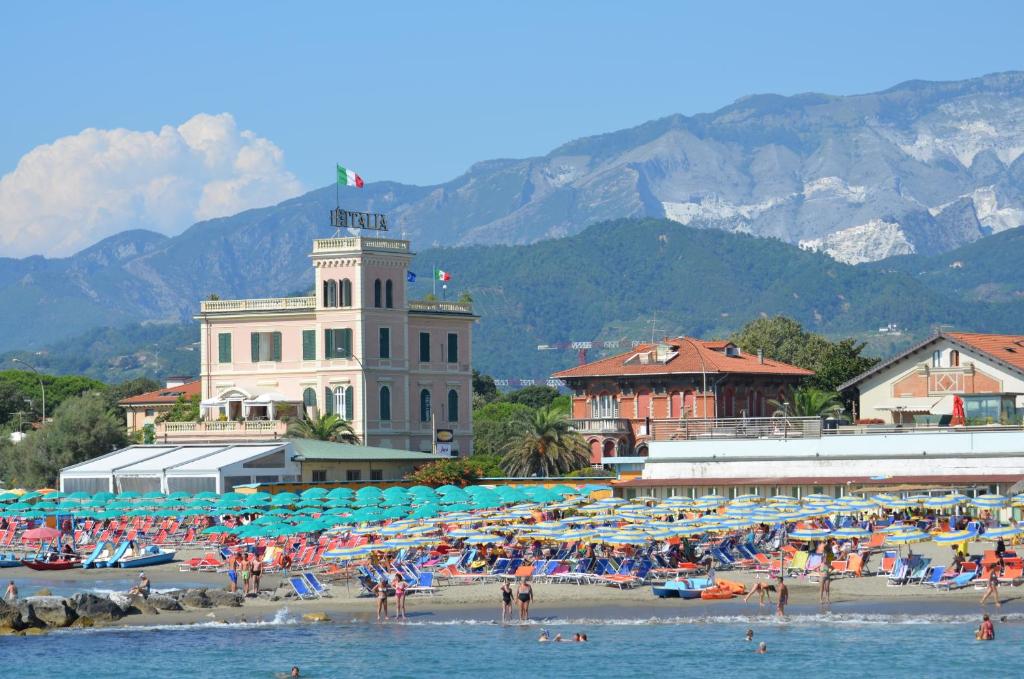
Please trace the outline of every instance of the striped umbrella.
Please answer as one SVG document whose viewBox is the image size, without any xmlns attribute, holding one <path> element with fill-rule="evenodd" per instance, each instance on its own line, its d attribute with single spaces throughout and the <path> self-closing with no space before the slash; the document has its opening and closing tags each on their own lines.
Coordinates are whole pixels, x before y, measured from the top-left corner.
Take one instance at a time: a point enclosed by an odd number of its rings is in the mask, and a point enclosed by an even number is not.
<svg viewBox="0 0 1024 679">
<path fill-rule="evenodd" d="M 961 530 L 963 531 L 942 532 L 933 534 L 932 539 L 935 543 L 944 545 L 955 544 L 977 539 L 978 535 L 975 531 Z"/>
<path fill-rule="evenodd" d="M 844 528 L 839 528 L 832 532 L 832 537 L 843 539 L 866 539 L 870 537 L 871 532 L 865 529 L 853 527 L 848 527 Z"/>
<path fill-rule="evenodd" d="M 915 529 L 904 532 L 899 532 L 887 534 L 885 539 L 886 543 L 899 545 L 929 540 L 930 536 L 922 531 Z"/>
<path fill-rule="evenodd" d="M 1022 534 L 1022 529 L 1016 526 L 1010 526 L 1006 527 L 1002 527 L 986 529 L 980 536 L 981 540 L 995 541 L 1001 538 L 1011 538 L 1019 536 Z"/>
<path fill-rule="evenodd" d="M 965 500 L 964 496 L 954 494 L 940 497 L 929 497 L 923 500 L 923 506 L 930 508 L 944 508 L 956 506 L 962 504 Z"/>
<path fill-rule="evenodd" d="M 831 534 L 830 530 L 822 528 L 797 528 L 788 533 L 789 540 L 806 541 L 822 540 L 828 538 Z"/>
<path fill-rule="evenodd" d="M 970 504 L 980 508 L 1000 508 L 1006 505 L 1008 500 L 1005 496 L 994 494 L 985 494 L 976 497 L 969 500 Z"/>
</svg>

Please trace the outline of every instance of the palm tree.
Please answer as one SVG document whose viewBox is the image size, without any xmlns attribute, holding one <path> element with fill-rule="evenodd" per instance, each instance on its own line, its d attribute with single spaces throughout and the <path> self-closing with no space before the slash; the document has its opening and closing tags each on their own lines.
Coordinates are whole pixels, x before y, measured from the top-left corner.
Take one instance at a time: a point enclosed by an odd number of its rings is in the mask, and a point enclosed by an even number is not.
<svg viewBox="0 0 1024 679">
<path fill-rule="evenodd" d="M 326 414 L 314 418 L 293 420 L 289 425 L 287 435 L 296 438 L 302 438 L 353 444 L 359 444 L 359 439 L 353 429 L 350 421 L 341 418 L 335 414 Z"/>
<path fill-rule="evenodd" d="M 783 401 L 768 399 L 769 405 L 775 409 L 775 415 L 802 417 L 824 417 L 841 413 L 844 409 L 843 403 L 836 392 L 827 391 L 811 387 L 802 387 L 795 390 L 789 390 L 787 395 L 788 407 L 784 407 Z"/>
<path fill-rule="evenodd" d="M 503 447 L 502 467 L 510 476 L 559 476 L 587 466 L 589 462 L 589 449 L 584 439 L 570 428 L 570 421 L 564 410 L 551 406 L 537 409 L 532 416 L 522 421 L 519 433 Z"/>
</svg>

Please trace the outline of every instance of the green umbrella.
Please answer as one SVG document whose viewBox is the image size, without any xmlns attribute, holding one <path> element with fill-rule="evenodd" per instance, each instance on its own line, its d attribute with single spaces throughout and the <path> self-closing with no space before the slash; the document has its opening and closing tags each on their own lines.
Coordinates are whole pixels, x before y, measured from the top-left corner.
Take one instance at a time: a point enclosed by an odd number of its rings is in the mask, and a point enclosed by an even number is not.
<svg viewBox="0 0 1024 679">
<path fill-rule="evenodd" d="M 171 493 L 167 496 L 166 500 L 178 500 L 185 499 L 190 497 L 189 493 L 181 491 L 178 491 Z"/>
<path fill-rule="evenodd" d="M 123 500 L 135 499 L 141 497 L 140 493 L 133 491 L 125 491 L 117 495 L 117 498 Z"/>
<path fill-rule="evenodd" d="M 18 500 L 21 496 L 16 493 L 6 492 L 0 495 L 0 502 L 6 502 Z"/>
<path fill-rule="evenodd" d="M 384 495 L 380 488 L 373 486 L 364 486 L 355 493 L 357 497 L 379 496 Z"/>
<path fill-rule="evenodd" d="M 95 501 L 107 502 L 115 497 L 113 493 L 106 491 L 102 491 L 95 493 L 91 498 Z"/>
<path fill-rule="evenodd" d="M 243 494 L 235 492 L 228 492 L 219 496 L 219 502 L 228 502 L 241 501 L 246 497 Z M 202 492 L 195 497 L 199 497 L 204 495 Z"/>
<path fill-rule="evenodd" d="M 147 499 L 160 498 L 164 498 L 165 494 L 159 491 L 152 491 L 145 493 L 142 497 Z"/>
<path fill-rule="evenodd" d="M 219 497 L 215 492 L 209 491 L 204 491 L 194 495 L 194 499 L 198 500 L 211 499 L 215 500 Z"/>
<path fill-rule="evenodd" d="M 328 491 L 326 489 L 319 487 L 315 487 L 304 490 L 301 494 L 301 498 L 319 498 L 327 495 Z"/>
<path fill-rule="evenodd" d="M 43 494 L 39 493 L 35 491 L 32 491 L 25 493 L 20 497 L 20 501 L 25 502 L 32 499 L 40 498 Z"/>
<path fill-rule="evenodd" d="M 352 497 L 354 493 L 353 489 L 342 487 L 338 487 L 331 490 L 327 493 L 327 497 L 331 499 L 343 499 Z"/>
</svg>

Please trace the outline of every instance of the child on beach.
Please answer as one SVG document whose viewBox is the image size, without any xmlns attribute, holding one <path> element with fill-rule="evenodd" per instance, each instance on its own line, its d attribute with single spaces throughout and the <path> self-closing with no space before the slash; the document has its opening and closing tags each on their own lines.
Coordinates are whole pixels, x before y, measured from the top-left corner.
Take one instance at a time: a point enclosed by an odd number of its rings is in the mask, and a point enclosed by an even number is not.
<svg viewBox="0 0 1024 679">
<path fill-rule="evenodd" d="M 777 581 L 777 589 L 778 595 L 777 606 L 777 610 L 776 614 L 779 616 L 785 616 L 785 607 L 788 603 L 788 588 L 785 584 L 783 578 L 779 577 Z"/>
<path fill-rule="evenodd" d="M 4 600 L 9 603 L 14 603 L 18 598 L 18 590 L 13 580 L 11 580 L 6 588 L 4 596 Z"/>
</svg>

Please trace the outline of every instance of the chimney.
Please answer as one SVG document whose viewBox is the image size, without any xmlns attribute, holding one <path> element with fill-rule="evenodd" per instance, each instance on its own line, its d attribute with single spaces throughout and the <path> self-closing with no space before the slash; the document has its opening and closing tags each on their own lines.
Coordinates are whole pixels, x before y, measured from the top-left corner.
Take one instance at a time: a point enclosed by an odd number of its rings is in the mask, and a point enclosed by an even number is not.
<svg viewBox="0 0 1024 679">
<path fill-rule="evenodd" d="M 192 380 L 191 376 L 182 376 L 168 376 L 166 379 L 165 388 L 169 389 L 173 388 L 178 387 Z"/>
<path fill-rule="evenodd" d="M 763 349 L 759 348 L 757 351 L 757 356 L 759 364 L 764 364 L 764 356 Z"/>
</svg>

